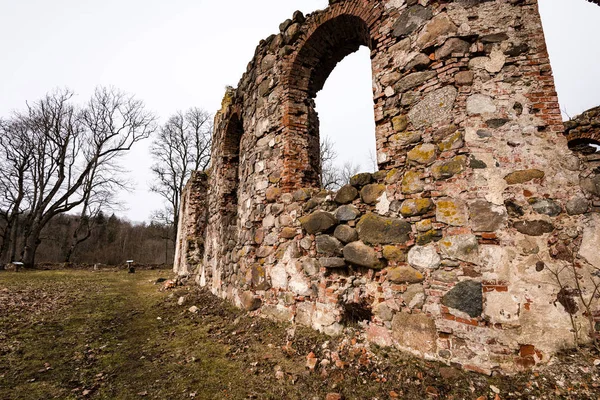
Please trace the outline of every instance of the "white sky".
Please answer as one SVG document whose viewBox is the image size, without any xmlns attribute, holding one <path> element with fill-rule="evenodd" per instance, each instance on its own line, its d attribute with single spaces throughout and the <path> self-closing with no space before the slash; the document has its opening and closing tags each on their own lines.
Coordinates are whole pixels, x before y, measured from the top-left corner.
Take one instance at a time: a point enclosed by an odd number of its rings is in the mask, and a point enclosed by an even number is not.
<svg viewBox="0 0 600 400">
<path fill-rule="evenodd" d="M 327 0 L 229 0 L 225 1 L 191 0 L 0 0 L 0 116 L 8 116 L 12 110 L 23 109 L 26 100 L 36 100 L 55 87 L 69 87 L 77 93 L 79 102 L 87 100 L 97 85 L 111 85 L 136 95 L 164 120 L 176 110 L 197 106 L 213 112 L 218 109 L 226 85 L 236 86 L 260 40 L 278 31 L 278 25 L 298 9 L 307 13 L 327 6 Z M 596 41 L 600 36 L 600 7 L 582 0 L 539 0 L 561 106 L 572 117 L 600 103 L 600 47 Z M 369 53 L 364 48 L 340 62 L 316 100 L 321 120 L 321 133 L 335 140 L 340 163 L 350 159 L 368 169 L 370 164 L 368 153 L 374 150 L 374 130 Z M 136 192 L 121 195 L 129 210 L 117 213 L 136 221 L 147 220 L 152 210 L 161 208 L 161 198 L 148 192 L 148 182 L 152 180 L 149 169 L 151 162 L 148 152 L 149 140 L 127 155 L 126 164 L 136 185 Z"/>
</svg>

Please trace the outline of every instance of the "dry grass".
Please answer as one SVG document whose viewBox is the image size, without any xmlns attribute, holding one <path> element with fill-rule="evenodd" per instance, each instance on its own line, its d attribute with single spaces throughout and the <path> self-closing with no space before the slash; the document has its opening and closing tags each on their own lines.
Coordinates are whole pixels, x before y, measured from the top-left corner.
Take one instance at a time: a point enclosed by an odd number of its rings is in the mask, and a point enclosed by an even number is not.
<svg viewBox="0 0 600 400">
<path fill-rule="evenodd" d="M 178 288 L 174 291 L 161 292 L 154 282 L 158 277 L 169 277 L 169 271 L 145 270 L 131 275 L 121 271 L 100 271 L 30 271 L 22 273 L 0 273 L 0 399 L 191 399 L 322 399 L 330 392 L 342 393 L 346 399 L 388 399 L 395 395 L 404 399 L 459 399 L 496 398 L 490 384 L 500 390 L 499 398 L 548 398 L 599 399 L 600 383 L 598 367 L 593 366 L 594 355 L 590 353 L 565 354 L 555 365 L 540 373 L 530 373 L 509 377 L 487 377 L 412 358 L 389 349 L 366 350 L 359 339 L 332 339 L 306 329 L 291 330 L 290 326 L 250 317 L 194 286 Z M 312 351 L 319 362 L 313 372 L 306 367 L 306 357 Z M 195 315 L 186 310 L 193 304 L 200 310 Z M 177 298 L 185 296 L 185 305 L 177 306 Z"/>
</svg>

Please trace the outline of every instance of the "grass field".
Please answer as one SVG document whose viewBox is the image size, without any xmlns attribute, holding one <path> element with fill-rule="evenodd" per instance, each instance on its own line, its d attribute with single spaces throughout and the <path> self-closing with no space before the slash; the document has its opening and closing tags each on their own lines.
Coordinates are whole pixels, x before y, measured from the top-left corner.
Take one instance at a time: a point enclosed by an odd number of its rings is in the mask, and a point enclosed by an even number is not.
<svg viewBox="0 0 600 400">
<path fill-rule="evenodd" d="M 295 329 L 258 318 L 252 318 L 194 286 L 181 287 L 168 291 L 160 291 L 154 283 L 160 277 L 169 278 L 170 271 L 146 270 L 131 274 L 117 270 L 96 271 L 59 270 L 0 273 L 0 399 L 198 399 L 324 399 L 328 393 L 338 393 L 347 399 L 429 398 L 460 399 L 549 398 L 600 398 L 598 367 L 593 366 L 593 355 L 571 354 L 563 365 L 559 363 L 545 372 L 523 374 L 512 377 L 486 377 L 407 357 L 393 350 L 379 349 L 369 352 L 359 346 L 349 346 L 357 340 L 325 337 L 309 329 Z M 307 356 L 312 352 L 319 362 L 314 370 L 307 368 Z M 198 313 L 188 311 L 190 306 L 198 307 Z M 184 305 L 178 305 L 179 297 L 185 297 Z"/>
</svg>

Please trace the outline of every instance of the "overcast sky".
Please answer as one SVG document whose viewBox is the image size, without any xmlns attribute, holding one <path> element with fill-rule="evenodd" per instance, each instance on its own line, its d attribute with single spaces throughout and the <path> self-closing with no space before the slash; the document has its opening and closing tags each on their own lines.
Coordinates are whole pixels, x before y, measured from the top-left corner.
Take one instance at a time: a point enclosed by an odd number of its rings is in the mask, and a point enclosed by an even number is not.
<svg viewBox="0 0 600 400">
<path fill-rule="evenodd" d="M 0 0 L 0 116 L 7 117 L 12 110 L 24 109 L 26 100 L 36 100 L 56 87 L 68 87 L 77 93 L 77 100 L 82 103 L 87 100 L 97 85 L 114 86 L 135 95 L 164 120 L 176 110 L 197 106 L 213 112 L 219 108 L 226 84 L 236 86 L 260 40 L 278 31 L 279 23 L 290 17 L 297 8 L 306 13 L 328 6 L 326 0 L 229 0 L 225 1 L 191 0 Z M 600 7 L 582 0 L 539 0 L 547 40 L 562 109 L 572 117 L 600 103 L 600 47 L 597 43 L 600 33 Z M 340 163 L 349 160 L 360 163 L 365 171 L 370 168 L 369 152 L 374 150 L 374 129 L 369 52 L 364 48 L 339 63 L 316 100 L 321 122 L 321 132 L 335 140 Z M 146 221 L 152 211 L 161 207 L 161 200 L 147 190 L 151 176 L 147 142 L 130 153 L 125 161 L 137 188 L 134 193 L 121 195 L 128 210 L 117 213 L 134 221 Z"/>
</svg>

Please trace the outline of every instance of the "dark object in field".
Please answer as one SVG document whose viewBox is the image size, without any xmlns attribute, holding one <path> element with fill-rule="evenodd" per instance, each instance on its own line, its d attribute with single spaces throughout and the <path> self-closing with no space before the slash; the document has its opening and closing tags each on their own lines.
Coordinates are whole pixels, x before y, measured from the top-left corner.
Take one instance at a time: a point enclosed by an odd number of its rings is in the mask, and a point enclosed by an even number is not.
<svg viewBox="0 0 600 400">
<path fill-rule="evenodd" d="M 168 280 L 165 278 L 158 278 L 155 282 L 155 284 L 163 283 L 164 282 Z"/>
<path fill-rule="evenodd" d="M 135 273 L 135 267 L 129 267 L 128 272 L 128 273 L 133 274 L 131 273 Z"/>
</svg>

